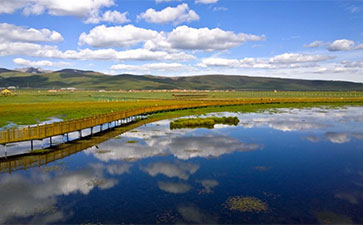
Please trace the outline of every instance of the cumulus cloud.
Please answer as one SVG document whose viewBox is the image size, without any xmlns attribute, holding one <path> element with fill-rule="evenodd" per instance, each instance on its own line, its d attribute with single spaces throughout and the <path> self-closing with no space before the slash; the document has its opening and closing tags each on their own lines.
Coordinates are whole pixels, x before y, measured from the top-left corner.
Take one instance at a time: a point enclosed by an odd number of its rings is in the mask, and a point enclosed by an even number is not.
<svg viewBox="0 0 363 225">
<path fill-rule="evenodd" d="M 145 43 L 145 48 L 152 49 L 171 49 L 194 50 L 200 50 L 209 51 L 224 50 L 236 47 L 246 42 L 251 41 L 260 41 L 265 39 L 264 35 L 260 36 L 251 34 L 239 33 L 235 33 L 231 31 L 225 31 L 219 28 L 210 29 L 208 28 L 192 28 L 184 25 L 177 27 L 172 31 L 168 33 L 163 33 L 163 35 L 158 37 L 158 39 L 151 40 Z"/>
<path fill-rule="evenodd" d="M 189 66 L 177 63 L 150 63 L 152 64 L 134 65 L 120 64 L 112 65 L 111 68 L 113 70 L 129 71 L 138 72 L 150 72 L 155 70 L 164 72 L 169 71 L 191 70 L 192 68 Z"/>
<path fill-rule="evenodd" d="M 128 12 L 121 13 L 115 10 L 114 11 L 108 10 L 101 16 L 95 15 L 92 17 L 88 18 L 85 22 L 86 23 L 92 23 L 94 24 L 102 22 L 106 22 L 120 24 L 130 22 L 130 21 L 127 17 Z"/>
<path fill-rule="evenodd" d="M 192 28 L 185 25 L 174 28 L 171 32 L 158 32 L 153 30 L 136 27 L 132 25 L 107 27 L 103 25 L 94 28 L 88 33 L 81 33 L 79 40 L 80 45 L 87 44 L 96 47 L 121 47 L 123 48 L 133 46 L 144 42 L 144 48 L 149 49 L 154 51 L 159 50 L 171 51 L 182 50 L 199 50 L 210 51 L 223 50 L 235 47 L 249 41 L 259 41 L 265 39 L 264 35 L 260 36 L 251 34 L 239 33 L 235 33 L 231 31 L 225 31 L 218 28 L 211 29 L 207 28 Z"/>
<path fill-rule="evenodd" d="M 348 68 L 362 68 L 363 66 L 363 61 L 348 61 L 344 60 L 346 61 L 342 61 L 340 64 L 345 67 Z"/>
<path fill-rule="evenodd" d="M 357 44 L 353 41 L 348 39 L 339 39 L 332 42 L 315 41 L 309 44 L 305 45 L 304 46 L 304 47 L 309 48 L 316 48 L 324 46 L 326 46 L 329 51 L 345 51 L 358 50 L 363 49 L 363 44 Z"/>
<path fill-rule="evenodd" d="M 137 18 L 139 19 L 143 19 L 149 23 L 153 23 L 164 24 L 172 22 L 175 26 L 176 25 L 186 22 L 191 22 L 196 20 L 200 20 L 198 14 L 194 11 L 189 9 L 189 8 L 188 4 L 184 3 L 174 7 L 168 7 L 160 11 L 157 11 L 151 8 L 140 14 Z"/>
<path fill-rule="evenodd" d="M 208 4 L 216 3 L 219 1 L 217 0 L 195 0 L 195 3 Z"/>
<path fill-rule="evenodd" d="M 354 41 L 353 41 L 346 39 L 339 39 L 341 40 L 336 40 L 328 46 L 328 50 L 331 51 L 344 51 L 351 50 L 355 44 Z"/>
<path fill-rule="evenodd" d="M 317 48 L 322 46 L 326 44 L 325 43 L 321 41 L 314 41 L 309 44 L 303 46 L 306 48 Z"/>
<path fill-rule="evenodd" d="M 13 13 L 18 10 L 22 9 L 25 15 L 39 15 L 45 13 L 56 16 L 74 16 L 79 17 L 85 19 L 85 22 L 94 22 L 95 18 L 99 18 L 100 10 L 103 8 L 111 7 L 115 4 L 113 0 L 92 0 L 72 1 L 72 4 L 70 4 L 70 0 L 19 0 L 13 1 L 1 0 L 0 2 L 1 6 L 0 13 Z"/>
<path fill-rule="evenodd" d="M 32 61 L 21 58 L 16 58 L 12 60 L 14 61 L 13 62 L 18 65 L 22 66 L 31 67 L 57 67 L 68 66 L 71 64 L 67 62 L 54 62 L 46 60 L 36 61 Z"/>
<path fill-rule="evenodd" d="M 131 50 L 119 51 L 110 48 L 106 49 L 91 50 L 91 49 L 69 50 L 63 52 L 59 50 L 57 46 L 41 45 L 32 43 L 16 42 L 7 42 L 3 43 L 0 43 L 0 56 L 13 55 L 20 55 L 36 57 L 53 58 L 65 59 L 82 60 L 117 60 L 121 61 L 126 60 L 148 60 L 152 61 L 167 60 L 188 60 L 195 59 L 194 55 L 187 54 L 183 52 L 169 53 L 164 51 L 152 51 L 145 49 L 135 49 Z"/>
<path fill-rule="evenodd" d="M 6 23 L 1 23 L 0 26 L 0 40 L 3 42 L 12 42 L 16 41 L 33 42 L 59 42 L 63 41 L 63 38 L 61 34 L 55 31 L 52 31 L 48 29 L 42 29 L 26 28 Z"/>
<path fill-rule="evenodd" d="M 356 45 L 356 44 L 354 41 L 346 39 L 338 39 L 340 40 L 335 40 L 335 41 L 328 45 L 328 50 L 331 51 L 345 51 L 356 50 L 363 49 L 363 44 Z"/>
<path fill-rule="evenodd" d="M 306 54 L 290 53 L 286 53 L 272 57 L 269 61 L 272 63 L 284 64 L 299 63 L 304 63 L 317 62 L 324 61 L 334 58 L 330 56 L 320 55 Z"/>
<path fill-rule="evenodd" d="M 79 40 L 80 45 L 87 44 L 94 47 L 128 47 L 136 45 L 142 42 L 146 42 L 147 40 L 156 38 L 160 34 L 157 32 L 149 29 L 139 28 L 132 25 L 120 26 L 106 27 L 105 25 L 101 25 L 94 28 L 87 34 L 84 32 L 80 35 Z"/>
<path fill-rule="evenodd" d="M 212 66 L 219 67 L 229 67 L 252 68 L 258 68 L 263 69 L 270 68 L 279 68 L 286 67 L 293 68 L 300 67 L 302 63 L 310 67 L 310 63 L 315 63 L 328 60 L 333 58 L 333 57 L 321 55 L 304 54 L 292 53 L 286 53 L 279 55 L 275 56 L 269 59 L 261 59 L 249 58 L 237 59 L 215 58 L 207 58 L 202 60 L 197 66 L 204 67 Z"/>
<path fill-rule="evenodd" d="M 344 73 L 350 71 L 350 72 L 354 72 L 354 71 L 345 67 L 342 67 L 338 65 L 336 65 L 333 67 L 321 66 L 316 68 L 314 71 L 311 72 L 316 73 Z"/>
<path fill-rule="evenodd" d="M 198 66 L 203 67 L 207 67 L 211 66 L 218 67 L 231 67 L 252 68 L 274 68 L 277 66 L 270 64 L 270 63 L 266 61 L 261 59 L 247 58 L 239 59 L 241 60 L 236 59 L 216 58 L 207 58 L 200 61 L 202 62 L 198 64 Z"/>
</svg>

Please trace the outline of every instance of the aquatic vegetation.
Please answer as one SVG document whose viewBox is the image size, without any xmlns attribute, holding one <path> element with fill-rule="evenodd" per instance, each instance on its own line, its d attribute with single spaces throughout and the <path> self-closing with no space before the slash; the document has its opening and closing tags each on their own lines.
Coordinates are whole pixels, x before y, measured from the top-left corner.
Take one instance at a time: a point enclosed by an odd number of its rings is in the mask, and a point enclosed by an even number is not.
<svg viewBox="0 0 363 225">
<path fill-rule="evenodd" d="M 162 213 L 161 213 L 156 216 L 156 223 L 159 224 L 174 224 L 177 220 L 177 215 L 171 211 L 166 211 Z"/>
<path fill-rule="evenodd" d="M 170 129 L 191 128 L 203 127 L 208 128 L 213 128 L 215 124 L 220 124 L 235 125 L 235 126 L 239 123 L 239 119 L 236 117 L 208 117 L 206 118 L 188 118 L 178 119 L 174 121 L 170 122 Z"/>
<path fill-rule="evenodd" d="M 228 198 L 225 203 L 225 207 L 232 211 L 249 212 L 263 212 L 267 211 L 268 207 L 267 204 L 260 200 L 254 197 L 233 196 L 233 197 Z"/>
<path fill-rule="evenodd" d="M 138 141 L 136 140 L 128 140 L 127 143 L 138 143 Z"/>
</svg>

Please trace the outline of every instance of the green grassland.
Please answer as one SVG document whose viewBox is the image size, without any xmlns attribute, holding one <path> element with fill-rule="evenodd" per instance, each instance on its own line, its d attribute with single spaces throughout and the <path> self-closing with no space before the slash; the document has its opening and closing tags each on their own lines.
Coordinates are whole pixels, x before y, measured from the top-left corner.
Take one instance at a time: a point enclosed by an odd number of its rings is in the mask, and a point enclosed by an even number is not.
<svg viewBox="0 0 363 225">
<path fill-rule="evenodd" d="M 332 90 L 347 91 L 352 90 L 363 91 L 363 84 L 359 83 L 339 81 L 304 80 L 275 78 L 242 76 L 230 75 L 209 75 L 176 77 L 166 77 L 146 75 L 140 76 L 126 74 L 111 76 L 96 72 L 69 69 L 65 69 L 60 71 L 38 74 L 26 73 L 8 70 L 0 71 L 0 87 L 15 86 L 22 88 L 41 89 L 74 87 L 79 89 L 96 90 L 102 89 L 111 90 L 130 90 L 134 89 L 143 90 L 172 89 L 205 90 L 251 90 L 256 91 L 271 90 L 308 91 L 325 91 Z"/>
<path fill-rule="evenodd" d="M 148 106 L 181 104 L 191 102 L 206 100 L 254 99 L 258 98 L 312 98 L 319 97 L 330 98 L 363 97 L 363 92 L 280 92 L 264 91 L 254 92 L 250 91 L 220 92 L 197 92 L 190 93 L 168 92 L 110 92 L 86 91 L 50 93 L 44 90 L 16 90 L 12 96 L 0 96 L 0 127 L 13 123 L 17 125 L 24 125 L 35 124 L 56 117 L 64 120 L 75 119 L 106 113 Z M 193 111 L 188 111 L 198 114 L 210 111 L 235 111 L 248 112 L 277 107 L 296 107 L 313 106 L 317 104 L 309 103 L 295 103 L 292 104 L 247 105 L 234 107 L 213 107 L 206 109 L 196 109 Z M 341 103 L 328 104 L 331 105 L 341 105 Z M 174 95 L 184 95 L 182 98 Z M 199 95 L 203 98 L 194 98 Z M 188 95 L 194 96 L 189 98 Z"/>
</svg>

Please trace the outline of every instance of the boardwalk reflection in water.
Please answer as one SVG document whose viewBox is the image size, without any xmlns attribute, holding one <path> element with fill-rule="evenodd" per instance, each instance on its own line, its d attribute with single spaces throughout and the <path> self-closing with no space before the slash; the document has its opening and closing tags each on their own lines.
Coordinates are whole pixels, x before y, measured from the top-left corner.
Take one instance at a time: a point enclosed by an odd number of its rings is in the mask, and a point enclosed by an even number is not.
<svg viewBox="0 0 363 225">
<path fill-rule="evenodd" d="M 283 110 L 277 113 L 253 113 L 249 114 L 217 113 L 212 115 L 238 116 L 241 122 L 238 126 L 218 126 L 214 129 L 190 129 L 170 130 L 168 120 L 147 124 L 125 133 L 120 130 L 115 130 L 96 137 L 61 146 L 50 153 L 24 157 L 3 159 L 1 166 L 3 172 L 0 176 L 0 223 L 162 223 L 312 223 L 338 222 L 343 223 L 363 223 L 361 212 L 363 208 L 363 164 L 362 131 L 363 119 L 361 115 L 363 108 L 357 107 L 340 109 L 323 109 Z M 233 210 L 227 205 L 230 199 L 234 200 L 234 208 L 240 210 Z M 12 174 L 8 172 L 9 162 L 12 168 Z M 263 210 L 258 208 L 258 203 L 264 206 Z M 26 164 L 28 169 L 24 170 L 22 164 Z"/>
</svg>

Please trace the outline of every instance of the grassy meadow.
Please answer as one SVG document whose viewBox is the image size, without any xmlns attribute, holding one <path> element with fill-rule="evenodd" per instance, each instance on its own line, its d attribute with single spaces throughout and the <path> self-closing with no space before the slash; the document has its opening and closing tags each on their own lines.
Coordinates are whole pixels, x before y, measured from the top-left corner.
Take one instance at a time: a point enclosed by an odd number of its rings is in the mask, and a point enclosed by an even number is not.
<svg viewBox="0 0 363 225">
<path fill-rule="evenodd" d="M 71 92 L 67 91 L 51 93 L 46 90 L 16 90 L 12 96 L 0 96 L 0 128 L 9 124 L 20 125 L 25 125 L 34 124 L 54 118 L 57 118 L 65 120 L 81 118 L 99 114 L 141 107 L 160 105 L 168 105 L 207 100 L 255 99 L 266 98 L 353 98 L 363 98 L 363 92 L 279 92 L 275 93 L 271 91 L 231 91 L 187 92 L 122 92 L 112 91 L 108 92 L 88 91 L 81 91 Z M 279 104 L 264 106 L 249 105 L 233 107 L 225 107 L 221 110 L 241 111 L 250 111 L 267 108 L 280 107 L 297 107 L 315 105 L 310 103 Z M 193 110 L 197 113 L 206 112 L 205 109 Z M 217 106 L 206 110 L 216 110 L 220 110 Z"/>
</svg>

